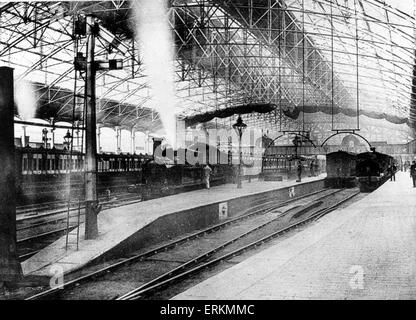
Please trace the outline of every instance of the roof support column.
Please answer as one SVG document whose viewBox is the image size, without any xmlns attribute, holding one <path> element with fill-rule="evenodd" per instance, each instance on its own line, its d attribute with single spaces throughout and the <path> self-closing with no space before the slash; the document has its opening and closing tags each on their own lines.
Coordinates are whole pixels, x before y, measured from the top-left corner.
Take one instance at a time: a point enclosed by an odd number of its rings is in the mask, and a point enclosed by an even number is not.
<svg viewBox="0 0 416 320">
<path fill-rule="evenodd" d="M 134 127 L 132 127 L 131 132 L 131 154 L 134 154 L 136 150 L 136 143 L 135 134 L 136 132 Z"/>
<path fill-rule="evenodd" d="M 15 170 L 14 147 L 14 114 L 13 69 L 6 67 L 0 67 L 0 119 L 2 119 L 2 125 L 0 128 L 0 165 L 2 169 L 0 171 L 0 288 L 4 282 L 9 282 L 13 283 L 21 277 L 22 273 L 16 250 L 16 213 Z"/>
<path fill-rule="evenodd" d="M 119 126 L 117 126 L 115 127 L 116 135 L 116 153 L 119 154 L 121 153 L 121 130 Z"/>
<path fill-rule="evenodd" d="M 102 151 L 100 138 L 101 136 L 101 125 L 98 124 L 97 127 L 97 149 L 100 154 Z"/>
<path fill-rule="evenodd" d="M 145 154 L 149 154 L 149 132 L 147 129 L 145 132 L 145 151 L 144 149 Z"/>
<path fill-rule="evenodd" d="M 98 235 L 98 223 L 97 219 L 98 211 L 98 203 L 96 183 L 97 176 L 96 175 L 97 170 L 96 155 L 97 150 L 96 131 L 96 72 L 94 60 L 94 55 L 95 39 L 97 31 L 97 26 L 93 16 L 86 16 L 86 34 L 88 39 L 87 44 L 87 56 L 85 89 L 86 109 L 86 124 L 85 128 L 86 132 L 86 168 L 85 191 L 85 239 L 95 239 Z"/>
<path fill-rule="evenodd" d="M 51 131 L 51 135 L 52 135 L 51 139 L 51 143 L 50 147 L 51 149 L 54 148 L 55 144 L 55 133 L 54 118 L 51 118 L 50 121 L 51 127 L 52 125 Z"/>
<path fill-rule="evenodd" d="M 27 138 L 27 134 L 26 129 L 27 129 L 27 125 L 22 125 L 23 132 L 22 147 L 26 147 L 29 143 Z"/>
</svg>

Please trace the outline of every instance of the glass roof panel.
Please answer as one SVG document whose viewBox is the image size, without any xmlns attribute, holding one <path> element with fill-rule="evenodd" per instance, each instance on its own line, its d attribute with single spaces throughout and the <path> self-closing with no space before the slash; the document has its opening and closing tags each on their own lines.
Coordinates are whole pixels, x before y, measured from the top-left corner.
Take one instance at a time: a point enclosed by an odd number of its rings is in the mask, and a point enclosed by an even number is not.
<svg viewBox="0 0 416 320">
<path fill-rule="evenodd" d="M 409 117 L 415 42 L 414 0 L 307 0 L 271 1 L 272 8 L 268 8 L 267 1 L 253 0 L 253 8 L 249 8 L 249 2 L 244 0 L 216 1 L 202 1 L 171 0 L 171 28 L 175 35 L 176 58 L 175 63 L 178 103 L 175 108 L 176 113 L 182 117 L 233 107 L 238 104 L 268 102 L 278 105 L 301 106 L 307 103 L 314 107 L 329 106 L 334 97 L 334 104 L 344 108 L 356 108 L 357 102 L 362 110 L 379 112 L 405 118 Z M 67 2 L 0 3 L 0 63 L 12 66 L 18 79 L 26 79 L 43 84 L 70 90 L 74 89 L 73 59 L 77 51 L 85 51 L 85 41 L 80 41 L 79 48 L 75 47 L 72 35 L 74 13 L 96 12 L 104 22 L 108 15 L 120 13 L 124 18 L 120 22 L 121 27 L 131 25 L 128 2 L 121 8 L 106 12 L 110 2 Z M 116 50 L 109 52 L 107 43 L 97 42 L 97 59 L 123 58 L 125 69 L 102 73 L 97 76 L 97 93 L 100 107 L 110 112 L 124 113 L 127 122 L 132 113 L 141 114 L 141 108 L 153 108 L 152 98 L 149 94 L 146 66 L 140 63 L 140 53 L 131 38 L 119 31 L 117 35 L 129 50 L 125 55 Z M 121 107 L 124 103 L 137 110 Z M 82 94 L 82 87 L 78 84 L 77 92 Z M 118 103 L 111 104 L 106 100 L 113 100 Z M 282 10 L 278 4 L 285 3 Z"/>
</svg>

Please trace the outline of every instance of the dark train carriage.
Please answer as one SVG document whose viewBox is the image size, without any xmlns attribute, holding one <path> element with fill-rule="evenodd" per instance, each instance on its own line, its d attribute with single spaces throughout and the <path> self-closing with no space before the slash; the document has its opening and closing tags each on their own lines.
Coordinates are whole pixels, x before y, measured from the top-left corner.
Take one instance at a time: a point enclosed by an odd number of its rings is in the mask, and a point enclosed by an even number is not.
<svg viewBox="0 0 416 320">
<path fill-rule="evenodd" d="M 49 201 L 62 200 L 68 199 L 68 192 L 71 192 L 71 198 L 77 198 L 83 195 L 84 185 L 84 154 L 76 151 L 70 152 L 66 150 L 39 148 L 26 148 L 15 148 L 17 200 L 19 204 Z M 126 191 L 129 185 L 137 183 L 141 180 L 141 166 L 145 159 L 152 158 L 149 156 L 141 155 L 119 154 L 99 154 L 97 157 L 97 190 L 99 194 L 103 193 L 107 190 L 113 192 Z"/>
<path fill-rule="evenodd" d="M 373 151 L 374 152 L 369 152 L 361 153 L 357 155 L 357 161 L 356 170 L 357 178 L 361 191 L 366 192 L 370 192 L 378 188 L 382 184 L 389 178 L 389 174 L 387 169 L 389 165 L 394 162 L 394 158 L 388 155 Z"/>
<path fill-rule="evenodd" d="M 119 154 L 97 154 L 97 190 L 99 194 L 104 193 L 109 189 L 111 193 L 128 191 L 130 186 L 138 184 L 142 181 L 142 167 L 144 162 L 153 158 L 149 156 L 132 154 Z"/>
<path fill-rule="evenodd" d="M 138 154 L 97 154 L 97 191 L 99 195 L 123 192 L 135 192 L 152 197 L 156 197 L 200 188 L 204 187 L 202 165 L 181 164 L 175 151 L 175 159 L 165 164 L 156 163 L 153 156 Z M 82 198 L 84 191 L 84 154 L 76 151 L 70 152 L 66 150 L 27 147 L 25 148 L 16 148 L 15 154 L 16 164 L 16 182 L 18 202 L 20 204 L 62 200 L 67 200 L 70 191 L 70 199 Z M 212 151 L 218 155 L 216 162 L 211 164 L 212 172 L 211 179 L 212 185 L 222 184 L 230 181 L 233 173 L 232 166 L 228 164 L 230 156 L 226 153 L 221 154 L 215 147 Z M 198 153 L 205 146 L 201 146 L 198 150 L 185 150 L 185 152 L 192 152 L 195 158 L 199 159 Z"/>
<path fill-rule="evenodd" d="M 145 199 L 153 198 L 181 192 L 204 188 L 205 184 L 203 180 L 203 167 L 207 161 L 210 165 L 212 170 L 211 177 L 211 186 L 227 183 L 232 181 L 233 171 L 230 154 L 225 152 L 221 152 L 218 148 L 205 143 L 196 143 L 188 147 L 175 150 L 170 148 L 162 150 L 159 154 L 155 154 L 154 160 L 146 162 L 143 166 L 143 177 L 141 185 L 141 191 Z"/>
<path fill-rule="evenodd" d="M 350 187 L 354 187 L 357 185 L 356 178 L 356 168 L 357 154 L 343 151 L 336 151 L 338 152 L 333 152 L 326 155 L 326 166 L 327 178 L 325 179 L 325 183 L 326 187 L 334 187 L 339 188 Z"/>
<path fill-rule="evenodd" d="M 45 201 L 61 200 L 67 197 L 70 190 L 75 192 L 72 196 L 77 196 L 82 187 L 82 178 L 81 171 L 83 167 L 83 154 L 75 152 L 71 154 L 65 150 L 26 147 L 24 148 L 16 148 L 15 152 L 16 174 L 16 190 L 18 203 Z M 72 172 L 71 178 L 67 173 Z M 71 183 L 71 188 L 68 187 Z"/>
</svg>

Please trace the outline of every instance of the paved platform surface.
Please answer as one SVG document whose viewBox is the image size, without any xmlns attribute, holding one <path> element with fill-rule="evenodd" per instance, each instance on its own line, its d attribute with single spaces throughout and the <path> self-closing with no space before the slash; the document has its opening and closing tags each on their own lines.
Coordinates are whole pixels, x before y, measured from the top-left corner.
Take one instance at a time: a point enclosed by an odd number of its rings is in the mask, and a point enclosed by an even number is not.
<svg viewBox="0 0 416 320">
<path fill-rule="evenodd" d="M 49 276 L 54 273 L 60 268 L 65 273 L 75 271 L 114 247 L 155 220 L 162 216 L 214 203 L 221 202 L 253 194 L 261 193 L 286 187 L 299 183 L 292 181 L 272 182 L 256 181 L 249 182 L 243 182 L 243 189 L 237 189 L 235 184 L 228 184 L 206 189 L 198 190 L 128 205 L 122 207 L 105 210 L 98 215 L 99 237 L 93 240 L 84 240 L 84 224 L 80 224 L 80 239 L 78 252 L 73 246 L 66 251 L 65 247 L 66 237 L 63 237 L 22 263 L 22 268 L 24 275 Z M 324 179 L 325 173 L 317 177 L 302 178 L 302 183 Z M 71 236 L 72 241 L 77 238 Z M 70 234 L 75 234 L 75 230 Z"/>
<path fill-rule="evenodd" d="M 416 299 L 416 188 L 413 188 L 409 173 L 398 172 L 395 183 L 388 181 L 378 189 L 364 198 L 346 208 L 334 211 L 291 237 L 280 241 L 277 238 L 272 246 L 178 295 L 173 299 Z"/>
</svg>

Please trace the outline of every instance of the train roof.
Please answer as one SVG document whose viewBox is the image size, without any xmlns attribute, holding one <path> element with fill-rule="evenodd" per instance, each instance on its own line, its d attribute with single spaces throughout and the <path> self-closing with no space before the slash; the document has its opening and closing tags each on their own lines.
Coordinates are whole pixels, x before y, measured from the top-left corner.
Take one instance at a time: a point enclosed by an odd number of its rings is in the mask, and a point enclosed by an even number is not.
<svg viewBox="0 0 416 320">
<path fill-rule="evenodd" d="M 327 154 L 327 156 L 331 155 L 340 154 L 346 154 L 351 156 L 355 156 L 358 154 L 356 153 L 351 152 L 340 150 L 333 152 Z"/>
<path fill-rule="evenodd" d="M 393 157 L 387 154 L 382 153 L 374 151 L 375 152 L 367 152 L 361 153 L 357 155 L 357 160 L 360 161 L 364 161 L 368 159 L 394 159 Z"/>
<path fill-rule="evenodd" d="M 378 156 L 380 156 L 393 157 L 387 154 L 382 153 L 375 151 L 368 151 L 370 152 L 365 152 L 357 154 L 357 156 L 363 156 L 374 155 L 374 154 Z"/>
</svg>

